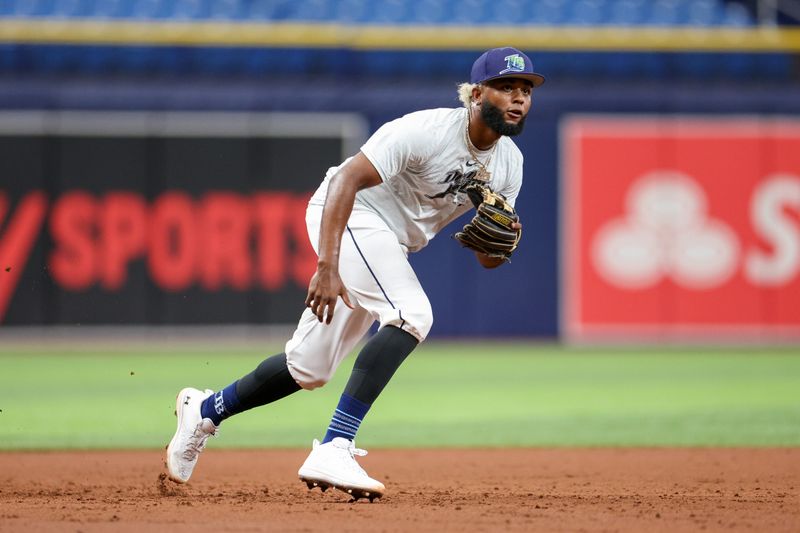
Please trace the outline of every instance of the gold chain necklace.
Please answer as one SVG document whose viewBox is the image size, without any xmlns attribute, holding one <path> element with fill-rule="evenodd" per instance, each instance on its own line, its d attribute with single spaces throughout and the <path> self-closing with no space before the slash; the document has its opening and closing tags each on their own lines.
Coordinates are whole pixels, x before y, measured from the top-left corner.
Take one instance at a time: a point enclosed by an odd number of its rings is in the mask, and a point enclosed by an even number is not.
<svg viewBox="0 0 800 533">
<path fill-rule="evenodd" d="M 490 163 L 496 148 L 497 142 L 494 143 L 485 163 L 481 162 L 476 151 L 478 147 L 474 147 L 469 136 L 469 128 L 471 121 L 470 112 L 468 109 L 467 124 L 465 131 L 465 143 L 468 151 L 479 167 L 479 169 L 474 177 L 476 180 L 488 183 L 491 178 L 491 173 L 487 168 Z"/>
</svg>

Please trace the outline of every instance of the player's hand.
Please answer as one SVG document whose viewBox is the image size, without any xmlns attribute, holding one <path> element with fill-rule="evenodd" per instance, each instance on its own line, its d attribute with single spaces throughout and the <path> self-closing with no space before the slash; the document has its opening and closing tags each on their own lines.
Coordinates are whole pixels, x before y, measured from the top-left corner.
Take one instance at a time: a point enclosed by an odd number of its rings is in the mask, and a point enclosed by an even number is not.
<svg viewBox="0 0 800 533">
<path fill-rule="evenodd" d="M 305 302 L 306 307 L 310 308 L 320 322 L 324 322 L 329 325 L 334 315 L 334 310 L 338 298 L 341 297 L 344 303 L 350 308 L 354 308 L 349 299 L 347 291 L 338 273 L 338 269 L 320 264 L 310 282 L 307 296 Z"/>
</svg>

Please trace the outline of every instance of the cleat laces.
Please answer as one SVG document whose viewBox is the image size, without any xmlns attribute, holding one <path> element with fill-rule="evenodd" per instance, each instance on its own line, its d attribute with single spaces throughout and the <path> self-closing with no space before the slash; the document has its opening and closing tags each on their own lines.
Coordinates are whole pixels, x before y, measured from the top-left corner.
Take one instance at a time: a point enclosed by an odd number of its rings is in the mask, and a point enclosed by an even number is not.
<svg viewBox="0 0 800 533">
<path fill-rule="evenodd" d="M 353 442 L 351 441 L 349 446 L 346 449 L 350 458 L 350 461 L 347 461 L 347 465 L 350 470 L 357 472 L 363 475 L 368 477 L 365 471 L 359 465 L 355 458 L 357 456 L 362 457 L 368 454 L 367 450 L 356 448 Z"/>
<path fill-rule="evenodd" d="M 202 421 L 197 424 L 192 434 L 188 439 L 184 450 L 182 456 L 186 461 L 193 461 L 197 457 L 199 453 L 203 451 L 210 436 L 216 436 L 216 433 L 208 433 L 202 429 L 203 424 Z"/>
</svg>

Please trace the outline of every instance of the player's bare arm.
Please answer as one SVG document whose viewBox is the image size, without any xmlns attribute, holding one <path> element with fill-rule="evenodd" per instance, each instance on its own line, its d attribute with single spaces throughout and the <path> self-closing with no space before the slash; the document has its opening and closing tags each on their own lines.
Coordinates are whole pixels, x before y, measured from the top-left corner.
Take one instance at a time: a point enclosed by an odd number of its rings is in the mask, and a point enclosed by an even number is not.
<svg viewBox="0 0 800 533">
<path fill-rule="evenodd" d="M 317 317 L 319 321 L 329 324 L 332 320 L 337 300 L 340 296 L 348 307 L 353 307 L 339 274 L 339 258 L 341 238 L 353 207 L 356 193 L 360 190 L 381 184 L 382 180 L 376 169 L 363 153 L 359 152 L 343 167 L 331 179 L 323 212 L 319 244 L 319 255 L 317 269 L 310 282 L 305 304 Z"/>
</svg>

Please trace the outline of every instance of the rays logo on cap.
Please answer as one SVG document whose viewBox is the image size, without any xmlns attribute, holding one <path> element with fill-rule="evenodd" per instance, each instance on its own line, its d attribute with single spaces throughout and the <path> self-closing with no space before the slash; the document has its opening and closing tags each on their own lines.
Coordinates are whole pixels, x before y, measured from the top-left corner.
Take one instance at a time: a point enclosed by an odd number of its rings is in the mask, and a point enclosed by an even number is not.
<svg viewBox="0 0 800 533">
<path fill-rule="evenodd" d="M 525 61 L 523 57 L 519 54 L 512 54 L 504 58 L 507 63 L 506 68 L 498 74 L 504 74 L 510 72 L 525 72 Z"/>
<path fill-rule="evenodd" d="M 487 81 L 505 77 L 521 78 L 530 81 L 533 87 L 539 87 L 545 81 L 544 76 L 533 71 L 533 62 L 524 52 L 512 47 L 503 47 L 489 50 L 483 53 L 473 64 L 470 73 L 470 84 L 481 84 Z"/>
</svg>

